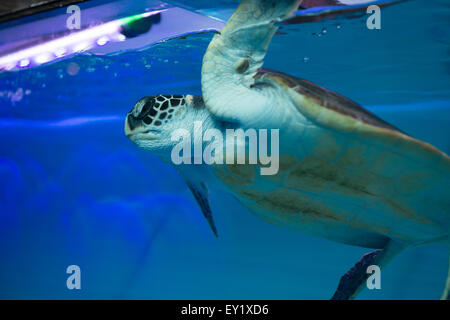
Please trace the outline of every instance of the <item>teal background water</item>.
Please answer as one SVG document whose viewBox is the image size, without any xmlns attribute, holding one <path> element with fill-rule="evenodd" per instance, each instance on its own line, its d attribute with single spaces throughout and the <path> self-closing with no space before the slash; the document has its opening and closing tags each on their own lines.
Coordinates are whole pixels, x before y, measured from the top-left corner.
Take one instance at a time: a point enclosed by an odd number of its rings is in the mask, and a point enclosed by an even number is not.
<svg viewBox="0 0 450 320">
<path fill-rule="evenodd" d="M 62 61 L 32 69 L 0 74 L 0 298 L 51 298 L 74 299 L 83 298 L 210 299 L 328 299 L 333 293 L 340 277 L 368 250 L 310 237 L 274 226 L 251 215 L 228 194 L 212 192 L 211 201 L 220 238 L 214 238 L 190 193 L 174 168 L 161 162 L 154 156 L 136 148 L 123 134 L 124 116 L 140 97 L 163 93 L 200 94 L 200 71 L 202 56 L 213 34 L 206 33 L 159 43 L 141 51 L 125 52 L 110 56 L 78 55 Z M 450 153 L 450 3 L 446 1 L 410 1 L 382 9 L 382 30 L 367 30 L 365 17 L 346 17 L 307 24 L 283 26 L 273 40 L 264 66 L 307 79 L 334 90 L 356 101 L 409 134 L 429 142 Z M 437 299 L 442 291 L 447 271 L 448 249 L 444 244 L 406 250 L 382 272 L 382 290 L 362 291 L 360 299 Z M 72 264 L 80 265 L 82 274 L 82 290 L 66 289 L 66 267 Z"/>
</svg>

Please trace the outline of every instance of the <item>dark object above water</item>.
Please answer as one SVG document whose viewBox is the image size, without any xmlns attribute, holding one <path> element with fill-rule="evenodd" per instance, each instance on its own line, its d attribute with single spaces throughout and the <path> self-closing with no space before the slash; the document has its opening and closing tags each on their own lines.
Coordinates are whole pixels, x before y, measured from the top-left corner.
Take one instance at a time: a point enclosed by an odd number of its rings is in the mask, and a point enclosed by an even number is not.
<svg viewBox="0 0 450 320">
<path fill-rule="evenodd" d="M 121 33 L 127 37 L 128 38 L 132 38 L 148 32 L 153 24 L 158 24 L 161 20 L 161 15 L 159 12 L 158 14 L 152 15 L 151 16 L 136 20 L 134 20 L 131 22 L 126 24 L 121 27 Z"/>
</svg>

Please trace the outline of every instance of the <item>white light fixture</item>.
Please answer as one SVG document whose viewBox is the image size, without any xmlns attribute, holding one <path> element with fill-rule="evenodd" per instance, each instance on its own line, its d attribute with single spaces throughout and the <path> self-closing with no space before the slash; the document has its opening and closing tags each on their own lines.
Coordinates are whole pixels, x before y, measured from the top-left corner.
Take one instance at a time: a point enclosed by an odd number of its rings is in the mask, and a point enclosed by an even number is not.
<svg viewBox="0 0 450 320">
<path fill-rule="evenodd" d="M 27 59 L 23 59 L 19 61 L 19 67 L 26 67 L 30 65 L 30 60 L 26 58 Z"/>
<path fill-rule="evenodd" d="M 80 31 L 46 42 L 21 50 L 0 57 L 0 69 L 10 70 L 18 65 L 20 65 L 21 61 L 32 60 L 38 64 L 42 64 L 63 56 L 71 52 L 70 48 L 77 52 L 82 51 L 89 48 L 95 44 L 103 45 L 112 40 L 119 41 L 123 41 L 127 38 L 119 32 L 122 25 L 134 20 L 139 19 L 160 13 L 166 9 L 150 12 L 112 21 L 107 23 Z"/>
<path fill-rule="evenodd" d="M 42 53 L 35 57 L 34 61 L 38 64 L 42 64 L 48 62 L 52 60 L 52 58 L 51 54 L 47 53 Z"/>
<path fill-rule="evenodd" d="M 97 40 L 97 44 L 100 46 L 102 46 L 108 43 L 109 41 L 109 37 L 107 36 L 103 36 L 101 37 Z"/>
<path fill-rule="evenodd" d="M 64 56 L 67 52 L 68 51 L 64 48 L 59 48 L 54 51 L 54 55 L 58 58 Z"/>
<path fill-rule="evenodd" d="M 91 43 L 86 41 L 84 42 L 83 42 L 76 44 L 73 48 L 73 52 L 80 52 L 85 50 L 91 47 Z"/>
</svg>

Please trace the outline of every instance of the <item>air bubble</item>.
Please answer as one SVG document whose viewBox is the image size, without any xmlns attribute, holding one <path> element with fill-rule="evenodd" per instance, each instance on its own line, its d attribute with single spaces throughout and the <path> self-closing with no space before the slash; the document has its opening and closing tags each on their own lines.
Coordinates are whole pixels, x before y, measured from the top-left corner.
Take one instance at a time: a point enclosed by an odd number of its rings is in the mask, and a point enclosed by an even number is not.
<svg viewBox="0 0 450 320">
<path fill-rule="evenodd" d="M 76 75 L 79 71 L 80 68 L 77 63 L 73 62 L 72 62 L 68 65 L 67 69 L 67 73 L 72 76 Z"/>
</svg>

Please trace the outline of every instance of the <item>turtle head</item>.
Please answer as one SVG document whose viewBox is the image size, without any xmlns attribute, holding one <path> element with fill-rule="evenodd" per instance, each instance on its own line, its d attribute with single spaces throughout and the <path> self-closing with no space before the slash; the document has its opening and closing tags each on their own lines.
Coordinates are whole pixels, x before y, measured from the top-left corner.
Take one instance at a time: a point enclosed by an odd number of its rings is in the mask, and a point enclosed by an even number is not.
<svg viewBox="0 0 450 320">
<path fill-rule="evenodd" d="M 166 154 L 177 143 L 171 140 L 172 132 L 177 129 L 183 128 L 190 131 L 193 121 L 197 118 L 201 117 L 199 113 L 201 109 L 205 110 L 201 97 L 189 95 L 158 95 L 154 96 L 148 96 L 139 100 L 127 115 L 125 121 L 125 135 L 140 147 L 148 151 L 162 155 Z"/>
</svg>

